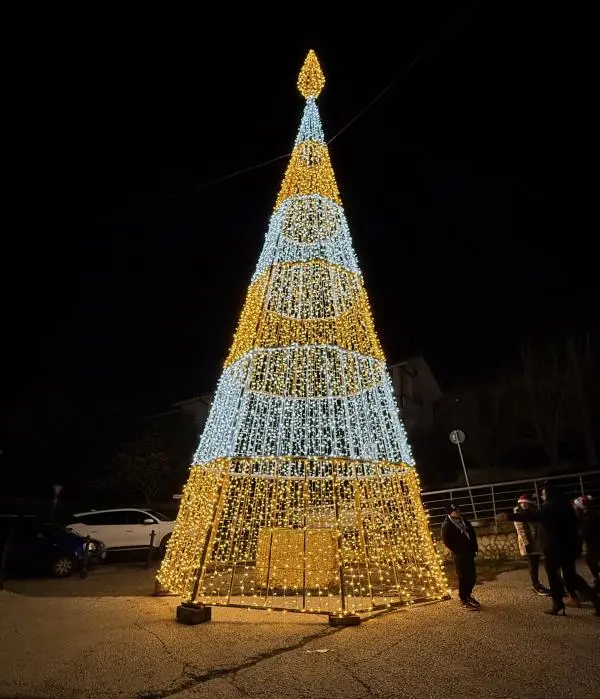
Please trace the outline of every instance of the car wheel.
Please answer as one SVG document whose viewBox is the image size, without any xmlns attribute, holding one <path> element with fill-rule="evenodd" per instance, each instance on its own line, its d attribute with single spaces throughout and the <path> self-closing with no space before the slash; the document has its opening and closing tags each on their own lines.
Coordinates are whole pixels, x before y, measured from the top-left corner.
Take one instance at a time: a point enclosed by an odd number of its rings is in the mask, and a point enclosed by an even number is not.
<svg viewBox="0 0 600 699">
<path fill-rule="evenodd" d="M 68 556 L 62 556 L 55 561 L 53 566 L 52 571 L 55 577 L 62 577 L 60 578 L 68 577 L 73 574 L 74 568 L 74 562 L 72 557 Z"/>
<path fill-rule="evenodd" d="M 159 553 L 161 557 L 164 557 L 171 534 L 166 534 L 163 538 L 160 543 L 159 549 Z"/>
</svg>

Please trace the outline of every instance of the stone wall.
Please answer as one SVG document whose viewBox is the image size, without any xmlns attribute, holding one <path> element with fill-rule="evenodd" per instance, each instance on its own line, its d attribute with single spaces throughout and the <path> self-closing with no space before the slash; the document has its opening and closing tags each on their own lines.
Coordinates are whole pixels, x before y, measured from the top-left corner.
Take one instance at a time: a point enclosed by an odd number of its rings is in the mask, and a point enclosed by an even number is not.
<svg viewBox="0 0 600 699">
<path fill-rule="evenodd" d="M 516 532 L 512 523 L 508 523 L 497 525 L 489 525 L 479 526 L 475 528 L 479 547 L 478 559 L 500 561 L 518 560 L 522 558 L 519 550 Z M 446 548 L 441 540 L 437 541 L 438 550 L 446 561 L 451 559 L 451 554 Z"/>
</svg>

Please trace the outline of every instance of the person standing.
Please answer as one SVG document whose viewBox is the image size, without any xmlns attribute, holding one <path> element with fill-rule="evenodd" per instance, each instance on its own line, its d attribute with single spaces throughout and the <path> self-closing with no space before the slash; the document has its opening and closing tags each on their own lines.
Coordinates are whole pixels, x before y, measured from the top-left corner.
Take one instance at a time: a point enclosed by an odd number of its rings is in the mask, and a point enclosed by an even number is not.
<svg viewBox="0 0 600 699">
<path fill-rule="evenodd" d="M 518 512 L 502 513 L 497 516 L 497 521 L 518 521 L 539 522 L 540 526 L 539 530 L 546 571 L 548 576 L 553 604 L 552 608 L 543 612 L 552 615 L 565 614 L 565 605 L 563 601 L 564 586 L 561 577 L 561 570 L 564 580 L 564 585 L 569 592 L 581 593 L 583 598 L 591 601 L 595 608 L 597 616 L 600 616 L 600 599 L 576 571 L 576 562 L 581 550 L 577 516 L 573 507 L 568 500 L 553 490 L 548 483 L 542 489 L 542 498 L 543 504 L 540 510 L 522 510 Z"/>
<path fill-rule="evenodd" d="M 517 532 L 519 550 L 522 556 L 524 556 L 528 559 L 529 572 L 533 591 L 542 596 L 550 596 L 550 590 L 539 582 L 539 570 L 541 558 L 541 547 L 539 539 L 539 523 L 530 521 L 513 521 Z M 526 495 L 520 495 L 513 513 L 517 513 L 522 510 L 527 511 L 534 507 L 534 501 Z"/>
<path fill-rule="evenodd" d="M 451 502 L 446 508 L 447 515 L 444 520 L 441 530 L 441 537 L 446 547 L 451 551 L 454 562 L 458 581 L 460 607 L 464 610 L 473 611 L 480 609 L 480 603 L 474 598 L 472 593 L 476 582 L 476 574 L 475 557 L 478 551 L 478 544 L 474 530 L 470 522 L 462 517 L 459 506 Z"/>
<path fill-rule="evenodd" d="M 592 584 L 596 591 L 600 591 L 600 583 L 599 579 L 600 567 L 600 511 L 596 502 L 592 497 L 588 495 L 577 497 L 574 501 L 575 510 L 577 514 L 580 527 L 580 532 L 585 548 L 585 554 L 584 559 L 592 575 L 593 580 Z"/>
</svg>

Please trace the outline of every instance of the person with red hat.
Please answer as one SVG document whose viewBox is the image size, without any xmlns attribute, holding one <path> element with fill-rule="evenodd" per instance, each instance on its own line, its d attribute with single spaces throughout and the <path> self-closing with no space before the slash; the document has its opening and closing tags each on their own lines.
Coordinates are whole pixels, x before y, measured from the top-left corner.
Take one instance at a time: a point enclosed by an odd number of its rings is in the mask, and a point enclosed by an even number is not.
<svg viewBox="0 0 600 699">
<path fill-rule="evenodd" d="M 600 570 L 600 511 L 598 507 L 597 502 L 591 495 L 583 495 L 574 500 L 574 505 L 578 518 L 581 536 L 585 547 L 585 554 L 584 559 L 592 575 L 593 580 L 592 585 L 596 590 L 600 590 L 600 582 L 599 578 Z"/>
<path fill-rule="evenodd" d="M 528 561 L 530 577 L 533 591 L 537 594 L 545 596 L 550 596 L 550 589 L 541 584 L 539 577 L 539 571 L 542 552 L 539 537 L 539 528 L 537 522 L 529 521 L 513 521 L 517 532 L 519 550 L 521 555 L 526 557 Z M 526 511 L 535 506 L 534 499 L 526 495 L 521 495 L 518 500 L 514 512 Z"/>
<path fill-rule="evenodd" d="M 546 482 L 543 486 L 541 492 L 543 504 L 540 509 L 519 510 L 519 512 L 501 513 L 496 516 L 497 521 L 508 521 L 538 522 L 545 566 L 549 581 L 553 606 L 544 613 L 554 616 L 565 615 L 564 587 L 572 594 L 580 594 L 584 600 L 589 600 L 594 607 L 596 616 L 600 616 L 600 599 L 597 594 L 576 571 L 576 561 L 581 552 L 581 542 L 579 534 L 577 517 L 572 505 L 557 488 L 553 487 L 552 483 Z"/>
</svg>

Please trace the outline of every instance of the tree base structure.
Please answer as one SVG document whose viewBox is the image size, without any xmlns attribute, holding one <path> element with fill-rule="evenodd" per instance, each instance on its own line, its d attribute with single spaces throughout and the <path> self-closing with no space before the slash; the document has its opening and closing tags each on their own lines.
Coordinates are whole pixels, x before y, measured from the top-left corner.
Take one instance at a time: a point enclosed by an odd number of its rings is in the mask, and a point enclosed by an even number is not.
<svg viewBox="0 0 600 699">
<path fill-rule="evenodd" d="M 176 614 L 176 618 L 178 622 L 187 625 L 197 625 L 211 621 L 212 615 L 211 607 L 200 604 L 190 603 L 183 603 L 177 607 Z"/>
<path fill-rule="evenodd" d="M 212 607 L 203 604 L 186 602 L 178 606 L 176 610 L 176 621 L 188 625 L 196 625 L 212 621 Z M 358 626 L 363 619 L 359 614 L 351 613 L 344 614 L 340 613 L 327 613 L 329 627 L 337 627 Z M 369 610 L 372 614 L 365 617 L 369 619 L 371 615 L 413 605 L 404 603 L 392 603 L 373 607 Z M 268 611 L 277 611 L 301 613 L 307 611 L 302 609 L 285 608 L 280 610 L 275 608 Z M 415 600 L 414 604 L 424 604 L 436 602 L 426 599 L 421 600 Z M 230 604 L 229 607 L 248 609 L 245 605 Z M 447 601 L 451 599 L 450 595 L 446 594 L 438 601 Z M 323 612 L 311 612 L 318 615 L 323 615 Z"/>
<path fill-rule="evenodd" d="M 427 517 L 419 496 L 419 487 L 415 469 L 404 464 L 362 462 L 345 459 L 239 459 L 226 459 L 193 468 L 185 488 L 176 525 L 157 579 L 161 589 L 200 605 L 227 606 L 342 616 L 443 599 L 448 591 L 441 559 L 429 532 Z"/>
</svg>

